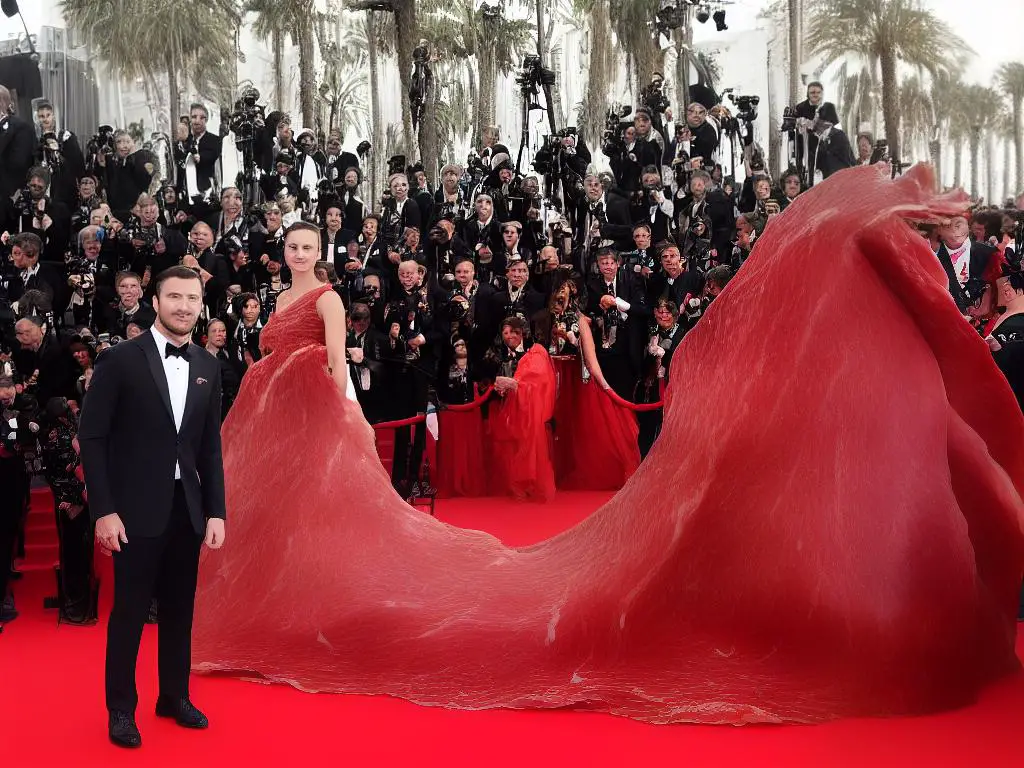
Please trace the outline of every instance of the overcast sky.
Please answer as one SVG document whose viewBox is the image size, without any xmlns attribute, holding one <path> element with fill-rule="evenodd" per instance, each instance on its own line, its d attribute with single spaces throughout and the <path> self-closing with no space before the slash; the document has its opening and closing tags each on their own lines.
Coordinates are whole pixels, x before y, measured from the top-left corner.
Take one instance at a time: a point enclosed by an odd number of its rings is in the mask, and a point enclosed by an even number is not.
<svg viewBox="0 0 1024 768">
<path fill-rule="evenodd" d="M 969 66 L 964 79 L 969 82 L 993 84 L 993 74 L 1001 63 L 1013 60 L 1024 61 L 1024 0 L 922 0 L 922 6 L 934 13 L 970 44 L 977 54 Z M 769 0 L 737 0 L 735 4 L 727 6 L 726 20 L 730 30 L 751 29 L 758 26 L 757 14 L 771 4 Z M 713 41 L 717 33 L 713 21 L 709 20 L 706 24 L 695 26 L 695 42 Z M 985 42 L 974 31 L 986 29 Z M 965 10 L 969 10 L 969 18 L 965 19 Z"/>
</svg>

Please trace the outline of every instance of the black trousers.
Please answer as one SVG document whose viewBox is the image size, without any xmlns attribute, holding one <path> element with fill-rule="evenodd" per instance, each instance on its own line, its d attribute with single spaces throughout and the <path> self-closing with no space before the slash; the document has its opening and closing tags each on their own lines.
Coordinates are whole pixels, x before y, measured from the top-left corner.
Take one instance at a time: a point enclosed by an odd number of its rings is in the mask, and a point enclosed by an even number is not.
<svg viewBox="0 0 1024 768">
<path fill-rule="evenodd" d="M 148 538 L 128 535 L 129 541 L 114 553 L 114 603 L 108 627 L 106 659 L 106 701 L 108 710 L 135 711 L 138 701 L 135 679 L 136 663 L 143 629 L 153 596 L 159 601 L 160 618 L 158 629 L 158 665 L 160 694 L 175 698 L 188 698 L 191 654 L 191 634 L 200 549 L 204 537 L 196 532 L 190 520 L 182 485 L 176 482 L 172 512 L 167 528 L 160 536 Z"/>
<path fill-rule="evenodd" d="M 663 419 L 662 411 L 645 411 L 637 412 L 638 430 L 638 443 L 641 459 L 645 458 L 650 451 L 661 431 Z"/>
<path fill-rule="evenodd" d="M 17 538 L 23 526 L 26 493 L 29 486 L 29 479 L 24 467 L 23 460 L 19 457 L 0 458 L 0 603 L 6 597 Z"/>
<path fill-rule="evenodd" d="M 59 541 L 59 548 L 62 590 L 65 603 L 59 607 L 65 615 L 74 618 L 83 618 L 88 614 L 90 605 L 94 548 L 94 527 L 87 505 L 74 519 L 58 508 L 56 513 Z"/>
<path fill-rule="evenodd" d="M 392 476 L 393 482 L 418 481 L 426 443 L 426 427 L 423 422 L 410 426 L 400 427 L 395 430 Z M 400 419 L 409 418 L 426 412 L 429 394 L 429 377 L 423 370 L 410 366 L 402 371 L 396 389 L 395 418 Z"/>
</svg>

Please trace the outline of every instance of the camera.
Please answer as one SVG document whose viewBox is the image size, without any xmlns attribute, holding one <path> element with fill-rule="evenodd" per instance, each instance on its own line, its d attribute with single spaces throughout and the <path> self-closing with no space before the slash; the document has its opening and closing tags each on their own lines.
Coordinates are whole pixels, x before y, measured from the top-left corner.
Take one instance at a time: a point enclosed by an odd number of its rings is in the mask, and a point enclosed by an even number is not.
<svg viewBox="0 0 1024 768">
<path fill-rule="evenodd" d="M 261 93 L 254 87 L 250 86 L 243 89 L 238 100 L 234 103 L 234 111 L 228 116 L 229 127 L 235 138 L 236 145 L 254 142 L 258 131 L 263 129 L 265 125 L 265 112 L 263 107 L 257 104 Z"/>
<path fill-rule="evenodd" d="M 55 132 L 50 131 L 43 133 L 40 139 L 39 146 L 40 154 L 44 159 L 47 166 L 54 167 L 62 166 L 64 158 L 60 148 L 59 140 Z"/>
<path fill-rule="evenodd" d="M 670 103 L 663 90 L 664 82 L 660 77 L 654 77 L 648 85 L 643 88 L 640 94 L 640 101 L 655 114 L 663 114 L 669 107 Z"/>
<path fill-rule="evenodd" d="M 632 108 L 628 105 L 614 105 L 606 114 L 606 122 L 605 129 L 602 135 L 602 152 L 610 158 L 619 156 L 625 153 L 626 149 L 623 137 L 623 132 L 633 125 L 632 121 L 625 119 L 632 113 Z"/>
<path fill-rule="evenodd" d="M 87 153 L 91 157 L 101 154 L 108 159 L 112 158 L 115 150 L 114 131 L 113 127 L 109 125 L 100 125 L 97 130 L 97 133 L 91 137 L 87 145 Z"/>
<path fill-rule="evenodd" d="M 737 112 L 735 119 L 739 122 L 752 123 L 757 120 L 760 97 L 756 95 L 742 95 L 738 96 L 730 92 L 729 97 L 730 101 L 735 105 Z"/>
<path fill-rule="evenodd" d="M 30 188 L 26 185 L 20 192 L 17 200 L 14 204 L 15 209 L 19 217 L 34 218 L 37 212 L 36 203 L 32 195 Z"/>
</svg>

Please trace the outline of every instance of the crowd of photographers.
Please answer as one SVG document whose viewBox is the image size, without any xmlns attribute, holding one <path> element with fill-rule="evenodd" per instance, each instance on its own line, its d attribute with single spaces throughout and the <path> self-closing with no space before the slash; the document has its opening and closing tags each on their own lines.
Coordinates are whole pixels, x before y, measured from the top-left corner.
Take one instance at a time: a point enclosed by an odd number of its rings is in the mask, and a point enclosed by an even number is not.
<svg viewBox="0 0 1024 768">
<path fill-rule="evenodd" d="M 657 76 L 634 108 L 611 109 L 600 147 L 608 162 L 597 163 L 581 134 L 570 128 L 548 135 L 525 175 L 495 127 L 488 127 L 465 165 L 448 163 L 432 181 L 423 167 L 400 156 L 390 159 L 386 195 L 379 201 L 366 201 L 361 163 L 370 147 L 365 141 L 356 153 L 343 152 L 341 136 L 297 129 L 283 112 L 265 114 L 252 90 L 243 94 L 218 135 L 207 131 L 208 110 L 196 103 L 167 139 L 167 163 L 149 147 L 137 148 L 128 132 L 104 126 L 86 142 L 60 127 L 50 103 L 38 102 L 33 123 L 9 114 L 10 96 L 0 87 L 1 129 L 11 134 L 0 161 L 0 400 L 5 428 L 0 454 L 0 596 L 6 595 L 11 553 L 18 552 L 30 475 L 43 472 L 55 493 L 62 545 L 62 614 L 68 622 L 93 620 L 88 574 L 91 534 L 73 442 L 76 407 L 87 395 L 93 362 L 106 348 L 146 331 L 155 319 L 148 298 L 156 274 L 180 263 L 197 270 L 205 285 L 205 309 L 193 337 L 222 362 L 225 416 L 247 370 L 261 356 L 260 332 L 290 278 L 283 256 L 283 232 L 300 217 L 322 226 L 321 280 L 332 283 L 348 307 L 351 374 L 359 400 L 369 421 L 400 420 L 426 412 L 430 403 L 467 403 L 489 383 L 502 393 L 513 387 L 516 365 L 532 344 L 541 344 L 554 356 L 580 356 L 580 323 L 589 324 L 604 379 L 622 399 L 639 403 L 660 401 L 673 351 L 744 262 L 766 226 L 814 181 L 850 165 L 877 160 L 880 143 L 858 136 L 857 158 L 819 84 L 808 86 L 808 101 L 786 112 L 795 167 L 772 180 L 752 134 L 757 97 L 732 98 L 733 112 L 712 94 L 688 105 L 676 122 Z M 417 425 L 397 429 L 392 482 L 407 498 L 431 493 L 429 477 L 420 472 L 427 430 Z M 646 454 L 660 430 L 660 414 L 653 411 L 640 417 L 640 451 Z M 740 184 L 719 162 L 727 148 L 739 147 L 746 173 Z M 1020 211 L 1010 211 L 984 238 L 1012 239 Z M 237 177 L 223 180 L 227 151 L 236 155 Z M 15 614 L 8 597 L 0 622 Z"/>
</svg>

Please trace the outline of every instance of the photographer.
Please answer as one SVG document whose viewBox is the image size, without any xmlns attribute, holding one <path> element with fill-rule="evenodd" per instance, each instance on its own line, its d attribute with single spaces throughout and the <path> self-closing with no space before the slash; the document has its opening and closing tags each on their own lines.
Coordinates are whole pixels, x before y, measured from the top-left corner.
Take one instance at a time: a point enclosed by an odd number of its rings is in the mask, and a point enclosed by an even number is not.
<svg viewBox="0 0 1024 768">
<path fill-rule="evenodd" d="M 687 232 L 694 219 L 706 217 L 711 220 L 711 239 L 713 248 L 721 259 L 732 251 L 732 242 L 735 229 L 735 221 L 734 206 L 731 199 L 724 190 L 711 190 L 711 177 L 705 170 L 694 171 L 690 179 L 689 191 L 682 189 L 678 190 L 675 208 L 677 223 L 677 232 Z"/>
<path fill-rule="evenodd" d="M 359 194 L 359 188 L 363 180 L 362 173 L 358 167 L 349 167 L 344 173 L 344 182 L 340 192 L 340 202 L 342 214 L 342 228 L 354 234 L 360 230 L 363 219 L 368 212 L 368 208 Z"/>
<path fill-rule="evenodd" d="M 634 223 L 642 221 L 649 224 L 652 238 L 658 243 L 670 238 L 672 227 L 674 210 L 673 201 L 664 194 L 661 175 L 657 167 L 652 165 L 644 167 L 641 178 L 641 189 L 633 194 L 630 209 L 631 218 Z"/>
<path fill-rule="evenodd" d="M 663 139 L 667 139 L 665 123 L 664 119 L 672 120 L 672 114 L 669 109 L 670 103 L 664 92 L 664 75 L 659 72 L 653 72 L 651 82 L 641 90 L 640 101 L 644 108 L 649 111 L 653 128 Z M 661 147 L 664 149 L 664 140 Z"/>
<path fill-rule="evenodd" d="M 395 396 L 390 382 L 394 373 L 394 353 L 388 337 L 372 325 L 371 310 L 365 303 L 352 303 L 350 315 L 351 325 L 346 342 L 346 348 L 354 389 L 365 418 L 372 423 L 381 420 L 389 400 Z"/>
<path fill-rule="evenodd" d="M 653 310 L 654 322 L 648 333 L 649 338 L 642 365 L 642 378 L 638 385 L 635 403 L 653 403 L 661 401 L 664 387 L 668 383 L 672 358 L 687 330 L 680 320 L 679 307 L 669 298 L 658 298 L 654 304 Z M 657 410 L 637 413 L 639 450 L 642 458 L 648 454 L 661 431 L 663 416 L 663 410 Z"/>
<path fill-rule="evenodd" d="M 642 276 L 621 269 L 621 260 L 614 249 L 605 247 L 598 251 L 596 260 L 599 274 L 587 281 L 586 313 L 591 319 L 596 355 L 607 382 L 616 393 L 626 399 L 632 398 L 639 374 L 643 351 L 642 337 L 650 315 Z"/>
<path fill-rule="evenodd" d="M 68 285 L 72 292 L 69 307 L 74 326 L 92 328 L 104 305 L 111 301 L 115 295 L 114 280 L 117 270 L 116 255 L 109 251 L 104 253 L 99 237 L 100 227 L 87 226 L 78 234 L 76 255 L 68 262 Z"/>
<path fill-rule="evenodd" d="M 142 300 L 143 291 L 140 276 L 131 272 L 122 272 L 115 276 L 115 288 L 118 298 L 107 305 L 97 321 L 98 341 L 106 341 L 111 337 L 128 338 L 128 324 L 134 324 L 144 330 L 149 330 L 156 318 L 156 313 L 150 305 Z"/>
<path fill-rule="evenodd" d="M 183 209 L 198 217 L 206 216 L 209 212 L 209 201 L 214 189 L 217 162 L 221 159 L 222 149 L 222 138 L 207 131 L 209 112 L 203 104 L 195 103 L 190 106 L 189 125 L 190 129 L 183 148 L 185 156 L 184 174 L 179 175 L 177 193 L 183 204 Z"/>
<path fill-rule="evenodd" d="M 199 222 L 190 231 L 187 251 L 180 263 L 198 272 L 203 284 L 204 303 L 207 310 L 207 318 L 219 317 L 227 307 L 227 289 L 232 278 L 227 257 L 214 250 L 212 229 L 204 222 Z"/>
<path fill-rule="evenodd" d="M 627 271 L 639 274 L 646 280 L 660 268 L 660 263 L 651 247 L 652 239 L 651 225 L 645 221 L 639 221 L 633 225 L 633 242 L 635 246 L 634 250 L 622 253 L 624 267 Z"/>
<path fill-rule="evenodd" d="M 275 159 L 275 169 L 276 173 L 263 176 L 260 180 L 260 185 L 266 200 L 276 200 L 282 194 L 297 198 L 301 196 L 302 192 L 299 182 L 295 177 L 294 170 L 296 163 L 296 156 L 293 150 L 284 147 L 277 155 Z"/>
<path fill-rule="evenodd" d="M 187 242 L 182 234 L 176 230 L 166 228 L 159 223 L 159 207 L 155 199 L 147 194 L 140 196 L 138 203 L 138 215 L 133 217 L 119 235 L 123 242 L 130 244 L 134 251 L 131 261 L 132 271 L 143 275 L 143 286 L 148 288 L 152 279 L 166 269 L 179 264 L 185 255 L 187 248 Z"/>
<path fill-rule="evenodd" d="M 595 271 L 595 255 L 598 248 L 613 244 L 618 251 L 626 251 L 630 249 L 632 234 L 632 223 L 627 200 L 619 194 L 606 193 L 600 178 L 592 173 L 584 180 L 585 199 L 579 206 L 576 213 L 576 230 L 574 238 L 575 247 L 580 250 L 578 262 L 582 274 L 586 276 Z"/>
<path fill-rule="evenodd" d="M 348 175 L 350 170 L 356 170 L 359 181 L 354 185 L 356 192 L 362 180 L 362 174 L 359 162 L 358 156 L 350 152 L 343 151 L 341 135 L 336 131 L 332 131 L 328 138 L 326 148 L 326 162 L 324 172 L 324 177 L 335 191 L 340 195 L 343 187 L 349 187 Z"/>
<path fill-rule="evenodd" d="M 452 290 L 455 286 L 455 266 L 466 259 L 472 259 L 472 253 L 464 241 L 455 232 L 455 225 L 449 219 L 443 218 L 436 222 L 429 232 L 424 251 L 424 262 L 428 269 L 428 273 L 435 279 L 442 290 Z"/>
<path fill-rule="evenodd" d="M 100 147 L 95 156 L 95 161 L 102 179 L 108 202 L 116 218 L 126 222 L 141 195 L 148 192 L 153 176 L 154 170 L 152 166 L 147 167 L 146 158 L 135 152 L 134 140 L 126 130 L 118 130 L 113 136 L 114 149 L 112 155 L 108 146 Z"/>
<path fill-rule="evenodd" d="M 687 107 L 686 116 L 686 127 L 682 136 L 683 143 L 689 142 L 688 154 L 692 169 L 702 168 L 708 171 L 714 167 L 716 155 L 720 141 L 719 131 L 707 120 L 707 108 L 701 104 L 694 102 Z"/>
<path fill-rule="evenodd" d="M 27 174 L 32 164 L 33 150 L 35 142 L 31 125 L 13 114 L 11 92 L 0 84 L 0 137 L 4 137 L 0 141 L 0 231 L 15 229 L 14 219 L 8 219 L 9 211 L 6 203 L 23 185 Z"/>
<path fill-rule="evenodd" d="M 97 192 L 98 184 L 94 176 L 87 174 L 78 181 L 76 197 L 72 203 L 71 214 L 71 227 L 70 234 L 73 239 L 82 229 L 89 224 L 92 211 L 100 207 L 103 203 Z"/>
<path fill-rule="evenodd" d="M 270 202 L 262 206 L 263 221 L 258 225 L 249 231 L 248 239 L 249 268 L 257 286 L 261 287 L 261 292 L 272 284 L 276 276 L 284 283 L 290 283 L 291 277 L 284 259 L 284 236 L 283 215 L 278 203 Z"/>
<path fill-rule="evenodd" d="M 795 141 L 795 153 L 797 165 L 805 174 L 805 186 L 812 186 L 816 179 L 816 174 L 820 171 L 824 175 L 824 167 L 819 156 L 819 141 L 830 133 L 828 129 L 839 126 L 840 121 L 834 104 L 824 101 L 824 87 L 819 81 L 808 83 L 806 91 L 807 98 L 798 104 L 793 111 L 795 122 L 791 135 Z M 850 150 L 850 167 L 855 163 L 848 138 L 845 143 Z"/>
<path fill-rule="evenodd" d="M 515 261 L 524 261 L 528 268 L 532 268 L 534 260 L 534 253 L 521 242 L 522 225 L 519 221 L 505 221 L 501 226 L 501 230 L 503 241 L 502 257 L 507 265 Z"/>
<path fill-rule="evenodd" d="M 68 247 L 71 227 L 71 215 L 67 206 L 48 197 L 47 192 L 50 185 L 50 172 L 42 166 L 36 166 L 29 171 L 26 186 L 8 203 L 10 207 L 7 219 L 12 222 L 18 232 L 35 234 L 42 243 L 41 260 L 57 265 L 63 265 Z"/>
<path fill-rule="evenodd" d="M 35 158 L 36 163 L 47 168 L 51 173 L 50 197 L 70 208 L 77 200 L 78 182 L 85 174 L 85 160 L 77 138 L 74 133 L 67 130 L 61 131 L 58 126 L 54 109 L 51 103 L 45 99 L 37 101 L 35 108 L 39 137 Z"/>
<path fill-rule="evenodd" d="M 436 219 L 446 218 L 458 225 L 469 216 L 470 207 L 465 189 L 460 183 L 464 173 L 462 167 L 455 164 L 448 164 L 441 169 L 441 185 L 434 193 L 433 213 Z"/>
<path fill-rule="evenodd" d="M 477 276 L 481 283 L 491 284 L 505 272 L 506 264 L 501 259 L 503 244 L 499 223 L 493 214 L 493 199 L 489 194 L 481 193 L 476 196 L 474 203 L 475 216 L 463 222 L 461 237 L 474 254 Z"/>
<path fill-rule="evenodd" d="M 661 270 L 648 281 L 648 304 L 655 305 L 658 299 L 669 299 L 683 310 L 688 297 L 702 295 L 704 287 L 704 275 L 696 265 L 686 260 L 676 243 L 660 243 L 658 247 Z"/>
<path fill-rule="evenodd" d="M 46 295 L 53 311 L 60 314 L 67 305 L 68 291 L 62 268 L 50 263 L 40 262 L 41 240 L 36 234 L 27 232 L 8 239 L 7 243 L 11 248 L 12 264 L 17 271 L 8 284 L 8 299 L 15 307 L 28 291 L 40 291 Z M 19 308 L 17 314 L 24 316 L 23 308 Z"/>
</svg>

